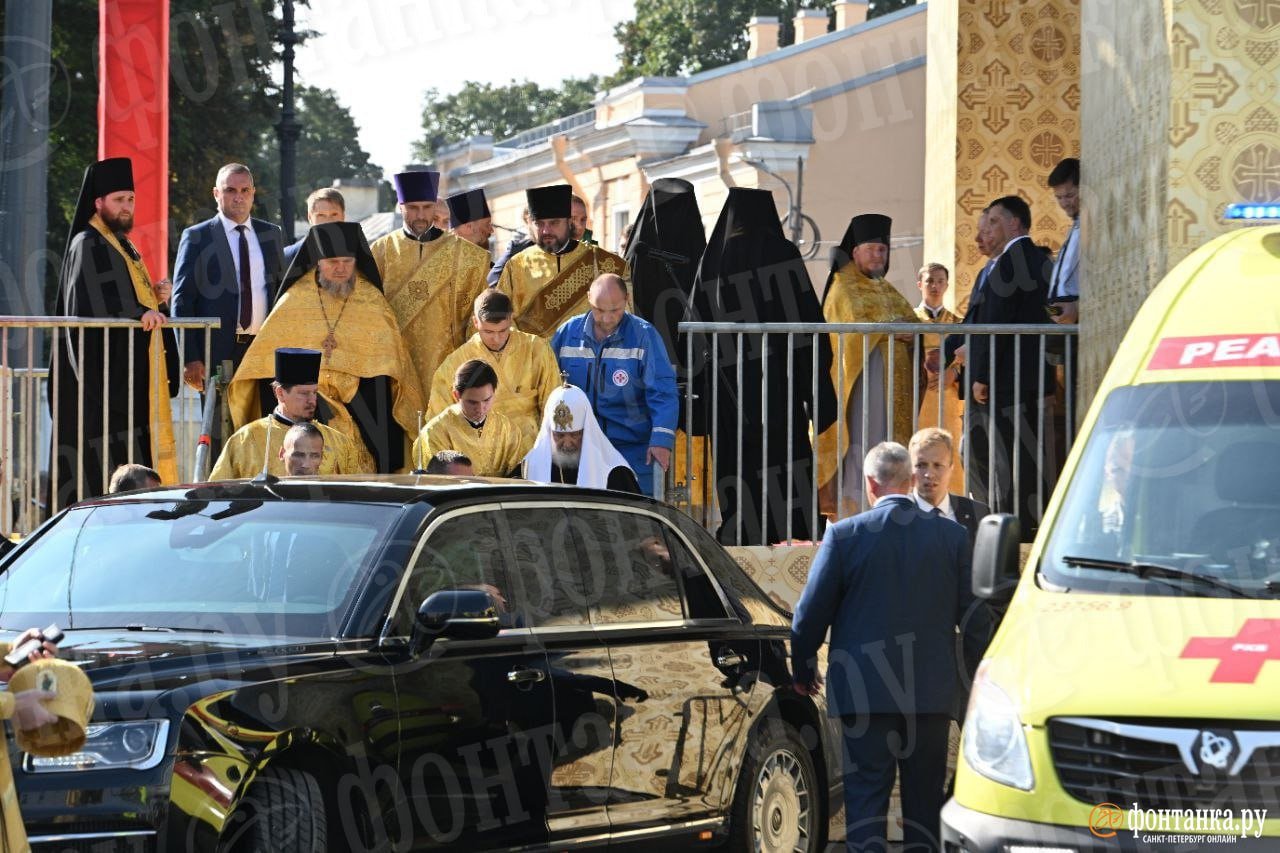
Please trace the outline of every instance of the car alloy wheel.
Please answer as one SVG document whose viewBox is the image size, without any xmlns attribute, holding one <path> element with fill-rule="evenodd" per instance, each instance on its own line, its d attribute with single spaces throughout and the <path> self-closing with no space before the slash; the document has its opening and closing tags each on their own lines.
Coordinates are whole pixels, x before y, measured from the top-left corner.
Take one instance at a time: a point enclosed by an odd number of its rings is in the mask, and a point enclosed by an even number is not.
<svg viewBox="0 0 1280 853">
<path fill-rule="evenodd" d="M 813 816 L 809 781 L 799 758 L 787 746 L 780 746 L 769 753 L 762 762 L 756 777 L 751 815 L 756 851 L 794 851 L 802 853 L 809 850 Z"/>
</svg>

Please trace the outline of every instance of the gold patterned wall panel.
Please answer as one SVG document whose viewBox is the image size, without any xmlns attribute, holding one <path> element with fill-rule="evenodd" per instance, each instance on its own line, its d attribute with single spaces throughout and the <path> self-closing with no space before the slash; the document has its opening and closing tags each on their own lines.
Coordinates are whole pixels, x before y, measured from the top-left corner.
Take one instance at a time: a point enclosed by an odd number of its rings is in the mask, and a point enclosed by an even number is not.
<svg viewBox="0 0 1280 853">
<path fill-rule="evenodd" d="M 1069 224 L 1044 182 L 1053 167 L 1062 157 L 1079 155 L 1080 0 L 951 0 L 958 5 L 958 15 L 948 7 L 930 22 L 930 96 L 945 97 L 954 89 L 954 149 L 951 145 L 951 104 L 930 104 L 929 155 L 926 181 L 930 192 L 942 192 L 954 205 L 954 300 L 962 306 L 984 261 L 975 244 L 976 221 L 981 209 L 998 196 L 1018 194 L 1030 203 L 1033 215 L 1032 236 L 1039 243 L 1058 248 Z M 946 252 L 951 235 L 926 233 L 926 256 L 935 257 L 935 246 Z M 943 49 L 949 40 L 956 45 L 956 63 L 953 70 Z M 934 209 L 930 225 L 945 227 L 947 218 Z M 954 88 L 945 76 L 954 73 Z"/>
<path fill-rule="evenodd" d="M 1220 218 L 1227 204 L 1236 201 L 1276 201 L 1280 193 L 1280 0 L 1137 0 L 1131 4 L 1085 3 L 1086 56 L 1096 56 L 1083 75 L 1084 168 L 1082 270 L 1085 285 L 1082 310 L 1091 320 L 1082 328 L 1082 379 L 1087 389 L 1096 387 L 1138 307 L 1164 274 L 1195 248 L 1233 227 Z"/>
</svg>

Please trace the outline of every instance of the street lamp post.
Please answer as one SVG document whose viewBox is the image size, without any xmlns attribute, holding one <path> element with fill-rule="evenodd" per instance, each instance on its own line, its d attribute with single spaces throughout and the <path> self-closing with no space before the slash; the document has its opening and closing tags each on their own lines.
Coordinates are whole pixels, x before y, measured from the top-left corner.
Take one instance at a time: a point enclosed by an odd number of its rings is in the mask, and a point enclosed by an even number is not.
<svg viewBox="0 0 1280 853">
<path fill-rule="evenodd" d="M 295 168 L 295 149 L 301 126 L 294 111 L 294 89 L 293 82 L 295 47 L 300 41 L 295 29 L 293 0 L 283 0 L 283 17 L 278 39 L 283 46 L 283 77 L 281 118 L 276 127 L 280 148 L 280 201 L 281 223 L 286 242 L 294 242 L 294 223 L 296 218 L 294 206 Z"/>
</svg>

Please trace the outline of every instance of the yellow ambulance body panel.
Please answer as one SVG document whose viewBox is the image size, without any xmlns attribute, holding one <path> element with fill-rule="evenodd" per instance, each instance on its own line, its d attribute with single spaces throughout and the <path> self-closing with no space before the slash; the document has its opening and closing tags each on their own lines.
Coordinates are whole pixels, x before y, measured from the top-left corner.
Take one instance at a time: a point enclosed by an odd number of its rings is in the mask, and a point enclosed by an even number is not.
<svg viewBox="0 0 1280 853">
<path fill-rule="evenodd" d="M 1239 229 L 1208 243 L 1177 265 L 1148 297 L 1127 333 L 1084 420 L 1004 618 L 974 683 L 953 796 L 942 814 L 945 851 L 1195 849 L 1280 850 L 1280 226 Z"/>
</svg>

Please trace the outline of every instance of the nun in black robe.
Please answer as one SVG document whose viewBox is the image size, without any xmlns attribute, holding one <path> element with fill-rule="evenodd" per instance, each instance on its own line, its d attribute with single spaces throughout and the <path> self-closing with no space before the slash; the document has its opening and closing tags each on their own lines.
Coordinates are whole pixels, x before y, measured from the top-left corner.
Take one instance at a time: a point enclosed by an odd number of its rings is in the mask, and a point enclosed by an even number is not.
<svg viewBox="0 0 1280 853">
<path fill-rule="evenodd" d="M 681 179 L 663 178 L 653 183 L 634 224 L 625 255 L 631 274 L 634 313 L 653 324 L 667 346 L 668 355 L 680 378 L 687 353 L 676 348 L 677 325 L 688 313 L 689 297 L 700 260 L 706 248 L 703 224 L 693 185 Z"/>
<path fill-rule="evenodd" d="M 717 334 L 715 348 L 718 355 L 713 368 L 711 335 L 695 334 L 694 434 L 712 435 L 714 477 L 722 520 L 717 539 L 725 544 L 764 544 L 817 538 L 821 531 L 813 510 L 814 470 L 810 431 L 815 409 L 813 390 L 816 369 L 819 432 L 827 427 L 836 409 L 830 374 L 832 358 L 828 334 L 744 334 L 740 382 L 736 335 Z M 820 302 L 797 247 L 785 238 L 771 192 L 732 187 L 698 268 L 691 298 L 690 320 L 745 323 L 823 323 Z M 678 343 L 682 353 L 688 341 Z"/>
</svg>

